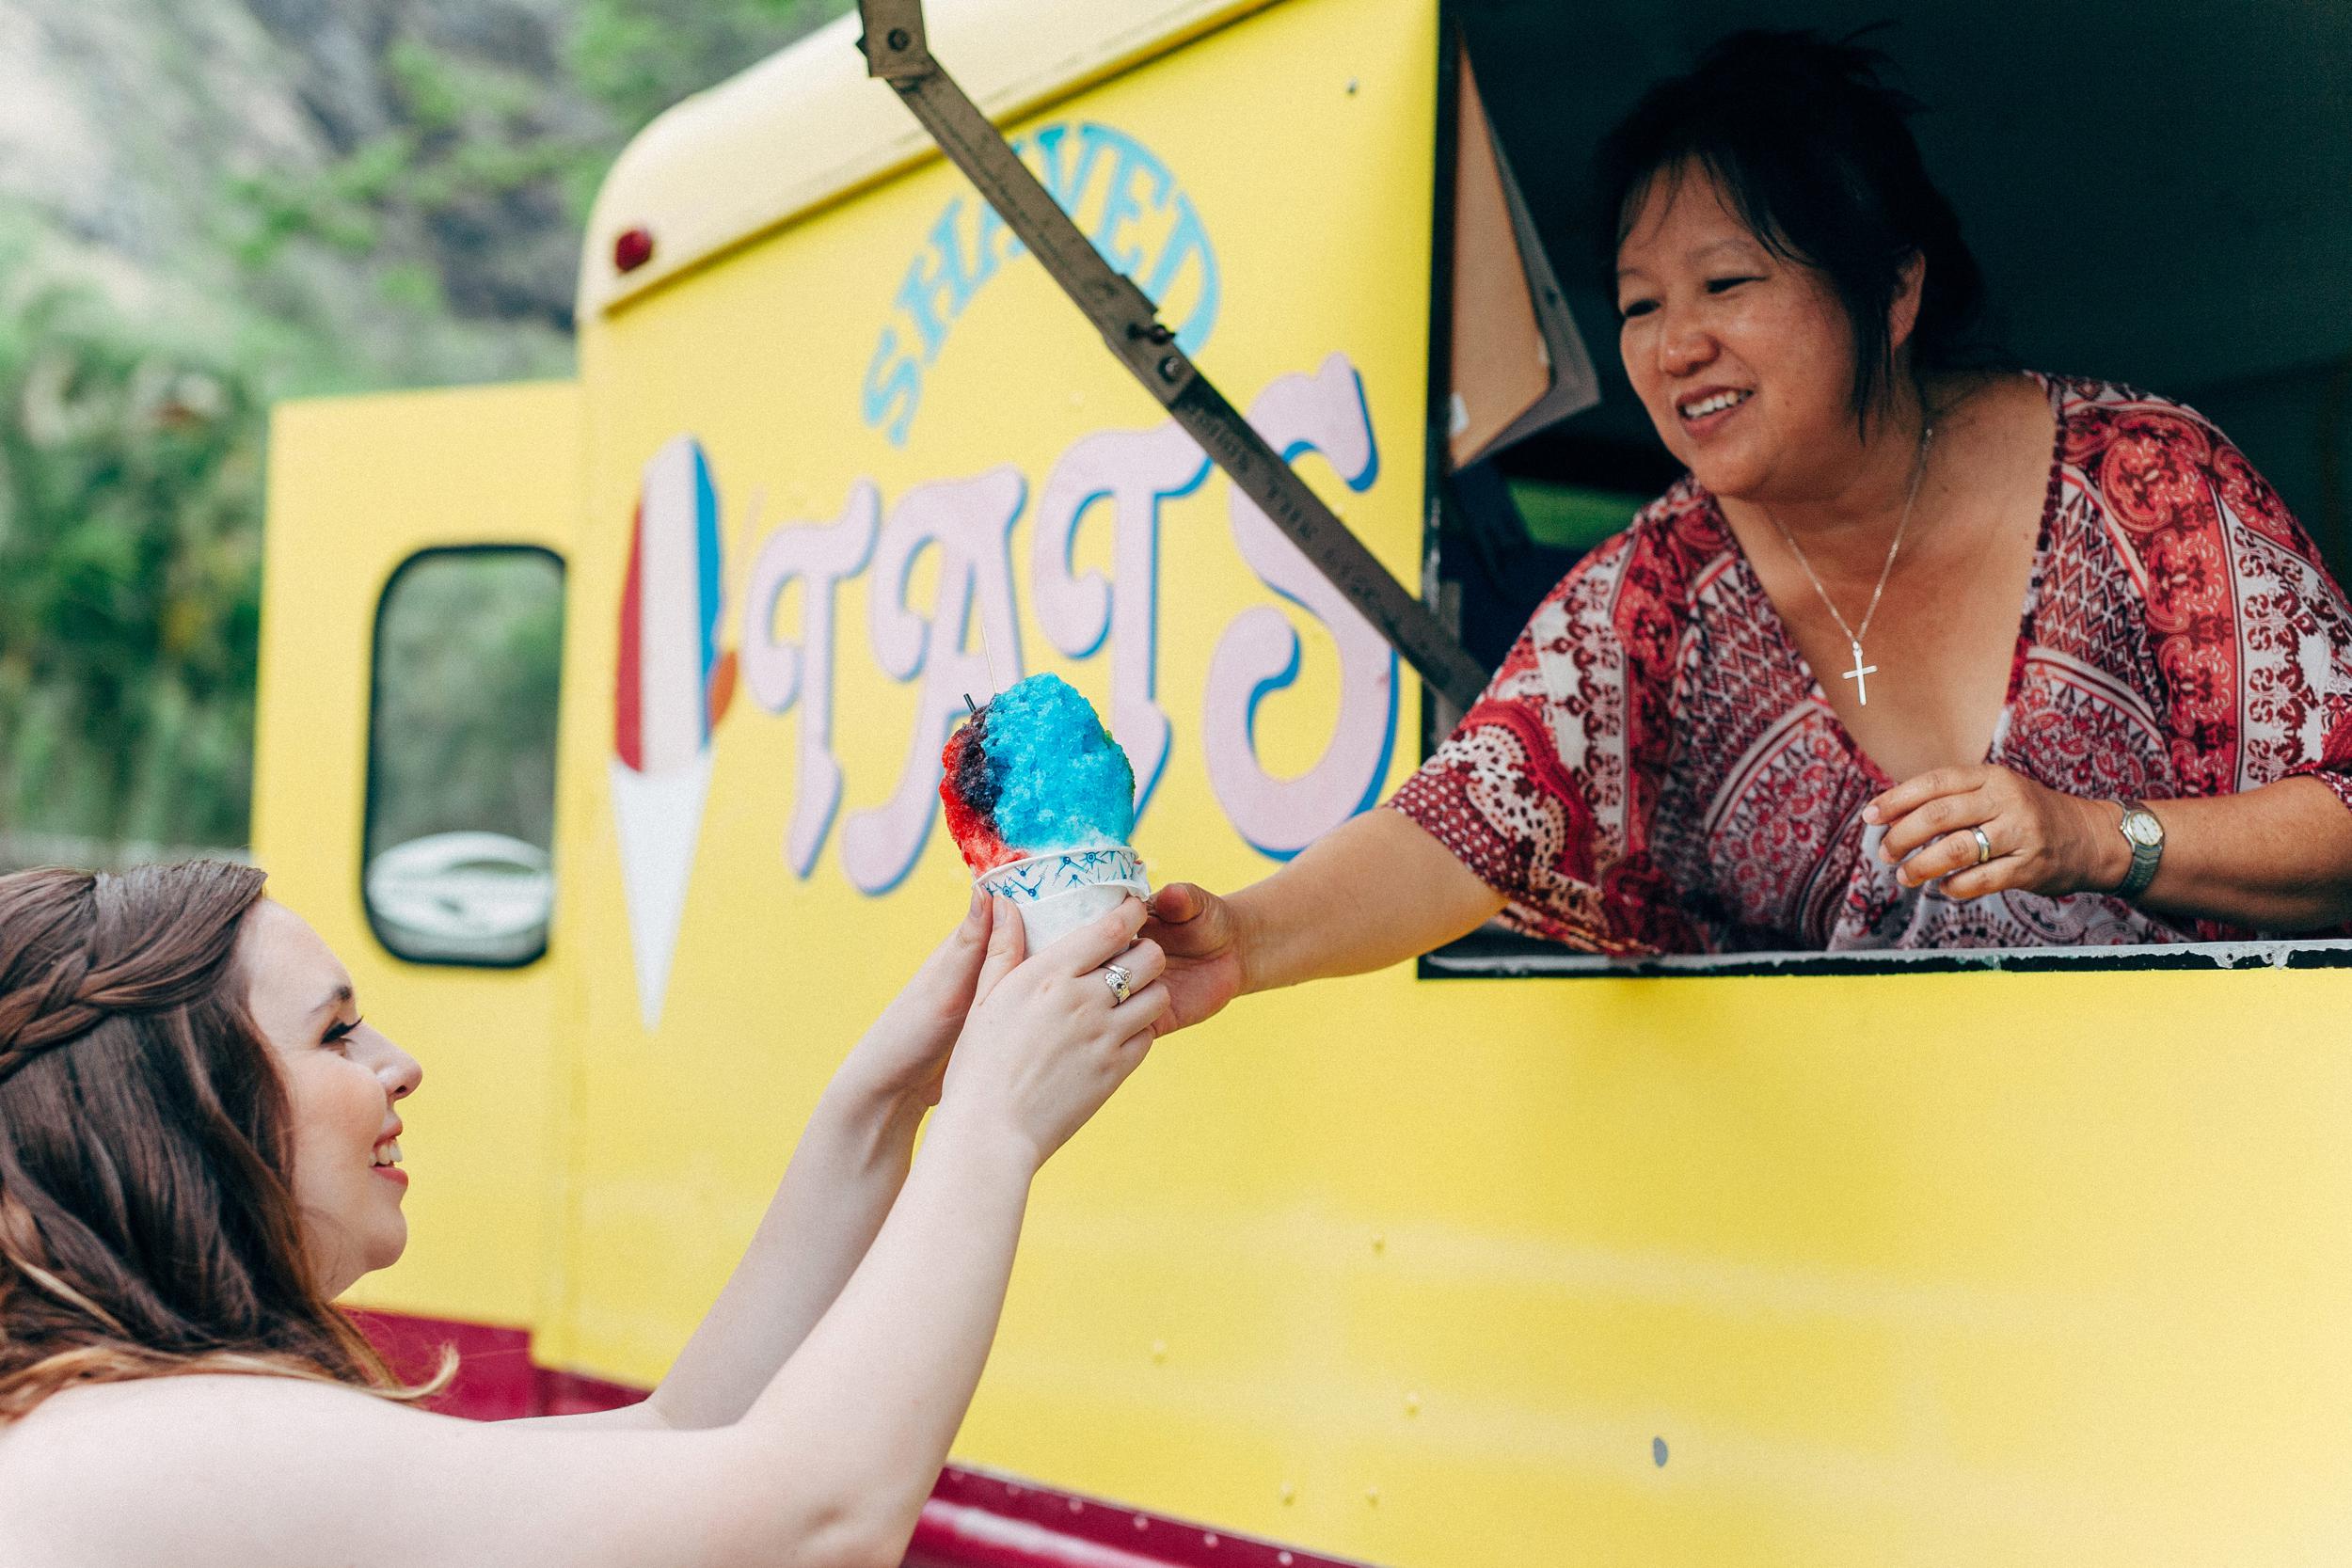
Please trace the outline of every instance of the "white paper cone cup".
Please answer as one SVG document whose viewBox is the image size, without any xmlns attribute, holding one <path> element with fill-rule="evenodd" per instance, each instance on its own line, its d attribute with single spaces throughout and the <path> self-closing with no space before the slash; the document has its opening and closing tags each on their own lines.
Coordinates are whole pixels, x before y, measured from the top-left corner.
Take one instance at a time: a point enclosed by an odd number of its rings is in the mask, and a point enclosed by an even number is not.
<svg viewBox="0 0 2352 1568">
<path fill-rule="evenodd" d="M 1028 952 L 1033 954 L 1116 907 L 1125 897 L 1148 898 L 1150 890 L 1141 861 L 1131 847 L 1121 846 L 1056 852 L 1025 858 L 984 873 L 977 880 L 983 893 L 1009 899 L 1022 913 Z"/>
</svg>

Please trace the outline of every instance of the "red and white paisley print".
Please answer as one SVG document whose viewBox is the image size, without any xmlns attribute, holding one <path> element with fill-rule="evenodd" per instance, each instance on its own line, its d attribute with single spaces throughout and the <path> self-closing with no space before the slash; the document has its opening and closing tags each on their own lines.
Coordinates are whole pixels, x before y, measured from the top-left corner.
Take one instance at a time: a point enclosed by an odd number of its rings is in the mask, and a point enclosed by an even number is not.
<svg viewBox="0 0 2352 1568">
<path fill-rule="evenodd" d="M 1476 707 L 1388 804 L 1408 815 L 1507 898 L 1506 925 L 1582 949 L 1618 955 L 1777 949 L 1928 948 L 2162 942 L 2248 935 L 2213 922 L 2171 922 L 2104 895 L 1995 895 L 1964 903 L 1898 885 L 1858 813 L 1889 781 L 1857 748 L 1822 696 L 1709 494 L 1687 477 L 1573 569 L 1538 610 Z M 2352 607 L 2277 495 L 2213 425 L 2184 405 L 2115 385 L 2042 376 L 2058 414 L 2057 447 L 2008 697 L 1988 759 L 2070 795 L 2161 799 L 2241 792 L 2292 774 L 2315 775 L 2352 808 Z"/>
</svg>

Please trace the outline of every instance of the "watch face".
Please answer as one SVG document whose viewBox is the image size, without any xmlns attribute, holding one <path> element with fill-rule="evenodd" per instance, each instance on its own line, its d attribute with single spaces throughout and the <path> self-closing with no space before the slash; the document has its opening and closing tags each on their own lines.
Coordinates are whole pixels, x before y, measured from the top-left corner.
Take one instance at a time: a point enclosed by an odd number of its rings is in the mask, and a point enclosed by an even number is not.
<svg viewBox="0 0 2352 1568">
<path fill-rule="evenodd" d="M 2143 811 L 2127 813 L 2122 823 L 2122 831 L 2133 843 L 2145 847 L 2153 847 L 2161 843 L 2163 835 L 2161 825 L 2152 815 Z"/>
</svg>

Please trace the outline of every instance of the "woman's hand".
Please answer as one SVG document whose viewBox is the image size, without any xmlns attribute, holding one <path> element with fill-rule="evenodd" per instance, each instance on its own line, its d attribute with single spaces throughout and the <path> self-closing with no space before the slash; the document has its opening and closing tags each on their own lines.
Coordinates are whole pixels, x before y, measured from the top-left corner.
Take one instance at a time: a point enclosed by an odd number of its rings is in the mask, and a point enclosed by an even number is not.
<svg viewBox="0 0 2352 1568">
<path fill-rule="evenodd" d="M 2015 890 L 2055 897 L 2086 891 L 2107 892 L 2120 885 L 2129 870 L 2129 846 L 2118 831 L 2119 810 L 2113 803 L 2061 794 L 2003 767 L 1976 766 L 1930 770 L 1885 792 L 1865 806 L 1864 821 L 1888 826 L 1879 852 L 1890 863 L 1899 863 L 1899 881 L 1911 888 L 1943 877 L 1942 893 L 1958 900 L 1971 899 L 1997 891 Z M 1992 857 L 1979 863 L 1983 847 L 1971 829 L 1981 828 Z"/>
<path fill-rule="evenodd" d="M 1143 1059 L 1169 1001 L 1161 949 L 1152 941 L 1131 942 L 1146 917 L 1141 902 L 1132 898 L 1024 961 L 1025 934 L 1017 910 L 998 907 L 973 1007 L 948 1063 L 940 1119 L 1013 1136 L 1036 1168 L 1082 1126 Z M 1130 995 L 1118 1002 L 1103 966 L 1115 961 L 1129 976 Z"/>
<path fill-rule="evenodd" d="M 993 903 L 976 889 L 965 918 L 931 953 L 861 1038 L 842 1070 L 888 1103 L 920 1111 L 938 1103 L 950 1053 L 975 1000 L 976 987 L 990 946 Z M 1008 910 L 1005 913 L 1018 927 L 1018 916 Z"/>
<path fill-rule="evenodd" d="M 1144 932 L 1160 945 L 1167 958 L 1166 980 L 1171 1003 L 1158 1028 L 1162 1034 L 1199 1023 L 1219 1011 L 1243 990 L 1245 981 L 1237 925 L 1230 903 L 1195 884 L 1179 882 L 1161 887 L 1153 896 Z"/>
</svg>

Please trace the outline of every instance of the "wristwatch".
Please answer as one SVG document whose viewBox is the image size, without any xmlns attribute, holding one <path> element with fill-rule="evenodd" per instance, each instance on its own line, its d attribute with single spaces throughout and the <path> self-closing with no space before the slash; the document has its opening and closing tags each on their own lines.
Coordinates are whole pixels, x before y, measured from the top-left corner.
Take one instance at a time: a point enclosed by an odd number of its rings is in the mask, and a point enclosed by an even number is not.
<svg viewBox="0 0 2352 1568">
<path fill-rule="evenodd" d="M 2122 812 L 2120 830 L 2131 847 L 2131 866 L 2124 879 L 2114 891 L 2115 895 L 2128 901 L 2135 899 L 2148 887 L 2157 872 L 2164 847 L 2165 832 L 2160 820 L 2141 801 L 2127 799 L 2117 801 Z"/>
</svg>

